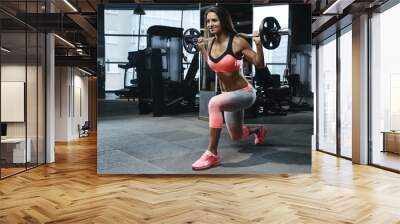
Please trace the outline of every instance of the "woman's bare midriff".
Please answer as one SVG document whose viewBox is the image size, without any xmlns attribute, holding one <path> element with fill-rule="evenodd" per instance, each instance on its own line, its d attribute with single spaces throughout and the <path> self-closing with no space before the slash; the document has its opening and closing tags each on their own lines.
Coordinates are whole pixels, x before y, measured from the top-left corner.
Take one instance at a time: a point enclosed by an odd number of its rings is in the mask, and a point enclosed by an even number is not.
<svg viewBox="0 0 400 224">
<path fill-rule="evenodd" d="M 241 76 L 239 72 L 235 72 L 231 73 L 217 73 L 218 78 L 221 83 L 221 85 L 222 91 L 227 92 L 233 91 L 244 88 L 249 85 L 248 84 L 248 83 L 242 75 Z"/>
</svg>

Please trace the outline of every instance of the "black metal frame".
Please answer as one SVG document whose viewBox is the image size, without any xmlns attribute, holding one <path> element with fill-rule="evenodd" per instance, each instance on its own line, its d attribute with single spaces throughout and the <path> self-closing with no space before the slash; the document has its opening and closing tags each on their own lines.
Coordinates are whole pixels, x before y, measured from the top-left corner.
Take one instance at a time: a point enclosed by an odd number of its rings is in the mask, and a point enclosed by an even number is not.
<svg viewBox="0 0 400 224">
<path fill-rule="evenodd" d="M 292 42 L 292 38 L 289 37 L 291 36 L 287 36 L 287 41 L 286 58 L 286 68 L 290 69 L 289 70 L 290 72 L 291 68 L 291 52 Z M 294 27 L 293 26 L 293 10 L 289 3 L 288 5 L 288 28 Z M 286 74 L 282 74 L 283 76 Z M 311 27 L 311 24 L 310 25 Z"/>
<path fill-rule="evenodd" d="M 372 109 L 371 96 L 372 88 L 371 79 L 372 79 L 371 75 L 372 67 L 371 62 L 372 48 L 371 35 L 372 37 L 371 28 L 371 24 L 372 14 L 373 13 L 369 12 L 368 19 L 368 32 L 367 30 L 368 36 L 368 54 L 367 58 L 368 62 L 368 68 L 367 72 L 368 72 L 367 78 L 368 86 L 368 102 L 367 100 L 368 108 L 368 126 L 367 124 L 368 132 L 368 164 L 373 164 L 372 160 L 373 162 L 372 135 L 372 112 L 371 114 Z"/>
<path fill-rule="evenodd" d="M 336 82 L 337 80 L 336 91 L 337 95 L 336 108 L 337 128 L 336 132 L 337 138 L 337 142 L 336 147 L 337 145 L 336 153 L 340 158 L 344 158 L 349 160 L 353 160 L 351 159 L 353 158 L 342 155 L 341 142 L 342 141 L 341 136 L 342 127 L 341 124 L 341 86 L 340 88 L 342 74 L 341 71 L 341 58 L 340 56 L 341 52 L 340 48 L 341 44 L 341 40 L 340 39 L 345 33 L 350 32 L 351 32 L 352 28 L 351 27 L 352 24 L 348 24 L 348 25 L 341 29 L 336 31 L 336 53 L 337 51 L 336 59 L 336 63 L 337 75 Z"/>
<path fill-rule="evenodd" d="M 317 88 L 316 93 L 316 150 L 322 152 L 332 155 L 338 156 L 340 157 L 338 153 L 338 147 L 341 147 L 337 145 L 338 139 L 338 133 L 337 129 L 338 123 L 338 109 L 337 111 L 338 102 L 341 103 L 338 99 L 338 92 L 336 92 L 336 150 L 336 154 L 319 148 L 319 135 L 320 137 L 319 130 L 319 95 L 320 91 L 319 78 L 320 77 L 319 70 L 319 49 L 321 44 L 326 42 L 335 41 L 336 41 L 336 73 L 336 91 L 338 90 L 338 64 L 337 66 L 338 58 L 338 38 L 338 33 L 336 32 L 320 41 L 316 44 L 316 84 Z"/>
<path fill-rule="evenodd" d="M 319 115 L 318 94 L 317 94 L 317 98 L 316 117 L 317 115 L 316 124 L 316 150 L 322 152 L 342 158 L 349 160 L 352 160 L 352 158 L 342 155 L 341 150 L 341 118 L 340 114 L 341 110 L 340 105 L 341 101 L 340 94 L 341 89 L 340 86 L 341 75 L 340 54 L 340 37 L 346 33 L 352 30 L 348 28 L 352 25 L 348 24 L 337 31 L 333 34 L 318 42 L 316 50 L 316 62 L 317 68 L 316 72 L 317 92 L 319 94 L 319 74 L 318 69 L 319 65 L 318 61 L 319 57 L 318 50 L 320 44 L 326 41 L 336 41 L 336 100 L 336 153 L 329 152 L 325 150 L 319 148 Z M 335 36 L 335 38 L 331 40 L 328 40 L 333 37 L 331 36 Z"/>
<path fill-rule="evenodd" d="M 47 74 L 47 44 L 46 33 L 41 32 L 33 27 L 23 22 L 25 30 L 21 33 L 25 33 L 25 72 L 24 95 L 24 107 L 25 141 L 25 169 L 11 174 L 6 176 L 2 176 L 2 169 L 0 166 L 0 180 L 2 180 L 26 171 L 40 166 L 47 163 L 47 120 L 47 80 L 46 82 Z M 28 94 L 27 93 L 28 69 L 28 33 L 32 33 L 32 30 L 36 36 L 36 92 L 36 105 L 37 103 L 36 112 L 36 162 L 28 165 L 28 156 L 26 152 L 28 145 L 28 127 L 27 123 L 28 119 L 27 104 L 28 99 L 27 98 Z M 44 115 L 42 122 L 44 122 L 44 133 L 43 139 L 44 143 L 43 147 L 44 147 L 43 163 L 39 163 L 39 109 L 38 105 L 39 101 L 39 68 L 38 70 L 39 62 L 39 33 L 44 33 L 43 39 L 44 49 L 42 57 L 44 61 L 44 67 L 42 71 L 43 75 L 42 83 L 44 81 L 44 97 L 43 101 Z M 45 1 L 33 0 L 31 1 L 25 0 L 25 11 L 27 11 L 27 3 L 32 2 L 36 3 L 36 11 L 39 12 L 39 2 L 41 3 Z M 20 22 L 22 22 L 10 14 L 3 10 L 1 11 L 5 13 Z M 2 66 L 2 58 L 0 53 L 0 69 Z M 0 45 L 2 45 L 1 42 L 2 32 L 0 32 Z M 1 68 L 0 70 L 0 82 L 1 80 Z M 0 143 L 0 157 L 1 155 L 1 145 Z M 25 20 L 27 16 L 25 13 Z M 47 6 L 46 11 L 47 13 Z"/>
<path fill-rule="evenodd" d="M 340 41 L 341 34 L 341 30 L 337 30 L 336 33 L 336 154 L 341 157 L 341 106 L 340 108 L 341 100 L 340 85 L 341 77 L 341 72 L 340 55 L 340 51 L 341 39 Z"/>
</svg>

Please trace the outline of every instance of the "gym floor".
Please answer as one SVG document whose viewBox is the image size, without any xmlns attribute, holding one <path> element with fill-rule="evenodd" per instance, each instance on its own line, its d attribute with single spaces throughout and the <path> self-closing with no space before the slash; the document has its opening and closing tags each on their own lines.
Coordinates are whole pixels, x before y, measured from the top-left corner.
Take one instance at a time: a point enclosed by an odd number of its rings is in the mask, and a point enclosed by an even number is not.
<svg viewBox="0 0 400 224">
<path fill-rule="evenodd" d="M 98 172 L 102 174 L 270 174 L 293 173 L 311 173 L 311 138 L 313 127 L 312 122 L 313 112 L 301 112 L 290 114 L 286 116 L 274 116 L 246 119 L 246 124 L 262 124 L 268 129 L 268 133 L 265 144 L 260 146 L 253 145 L 254 137 L 235 142 L 229 138 L 226 128 L 222 130 L 219 146 L 219 152 L 222 162 L 220 166 L 205 171 L 192 171 L 191 165 L 206 149 L 208 145 L 208 122 L 199 120 L 196 113 L 191 113 L 154 117 L 150 114 L 138 115 L 137 102 L 116 99 L 99 101 L 98 135 Z"/>
</svg>

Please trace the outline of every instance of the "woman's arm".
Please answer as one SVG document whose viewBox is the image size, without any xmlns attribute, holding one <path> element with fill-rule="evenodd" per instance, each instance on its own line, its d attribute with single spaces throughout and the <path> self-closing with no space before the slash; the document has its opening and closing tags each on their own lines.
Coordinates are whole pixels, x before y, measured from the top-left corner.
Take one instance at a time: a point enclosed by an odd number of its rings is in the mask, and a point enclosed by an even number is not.
<svg viewBox="0 0 400 224">
<path fill-rule="evenodd" d="M 256 68 L 260 69 L 264 68 L 264 60 L 263 47 L 262 45 L 259 37 L 253 37 L 253 41 L 255 42 L 256 48 L 256 52 L 251 48 L 249 43 L 243 38 L 238 37 L 234 39 L 235 45 L 238 45 L 240 50 L 241 48 L 241 52 L 246 59 L 248 61 L 255 65 Z"/>
<path fill-rule="evenodd" d="M 208 46 L 208 42 L 204 40 L 204 38 L 203 37 L 199 37 L 198 40 L 197 44 L 197 48 L 198 48 L 203 57 L 204 62 L 207 64 L 208 56 L 208 52 L 207 50 Z"/>
</svg>

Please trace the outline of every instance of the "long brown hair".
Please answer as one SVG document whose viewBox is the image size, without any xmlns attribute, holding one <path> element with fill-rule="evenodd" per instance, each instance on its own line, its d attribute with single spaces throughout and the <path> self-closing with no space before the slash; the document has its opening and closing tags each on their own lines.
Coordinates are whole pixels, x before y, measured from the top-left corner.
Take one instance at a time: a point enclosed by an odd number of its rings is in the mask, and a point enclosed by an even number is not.
<svg viewBox="0 0 400 224">
<path fill-rule="evenodd" d="M 219 19 L 221 24 L 221 28 L 223 32 L 225 32 L 229 35 L 233 35 L 237 34 L 237 32 L 234 27 L 231 16 L 230 15 L 228 11 L 224 8 L 220 6 L 214 6 L 208 9 L 207 9 L 204 15 L 204 26 L 206 27 L 204 31 L 205 35 L 205 37 L 209 37 L 209 32 L 207 28 L 207 17 L 208 13 L 213 12 L 216 14 Z"/>
</svg>

